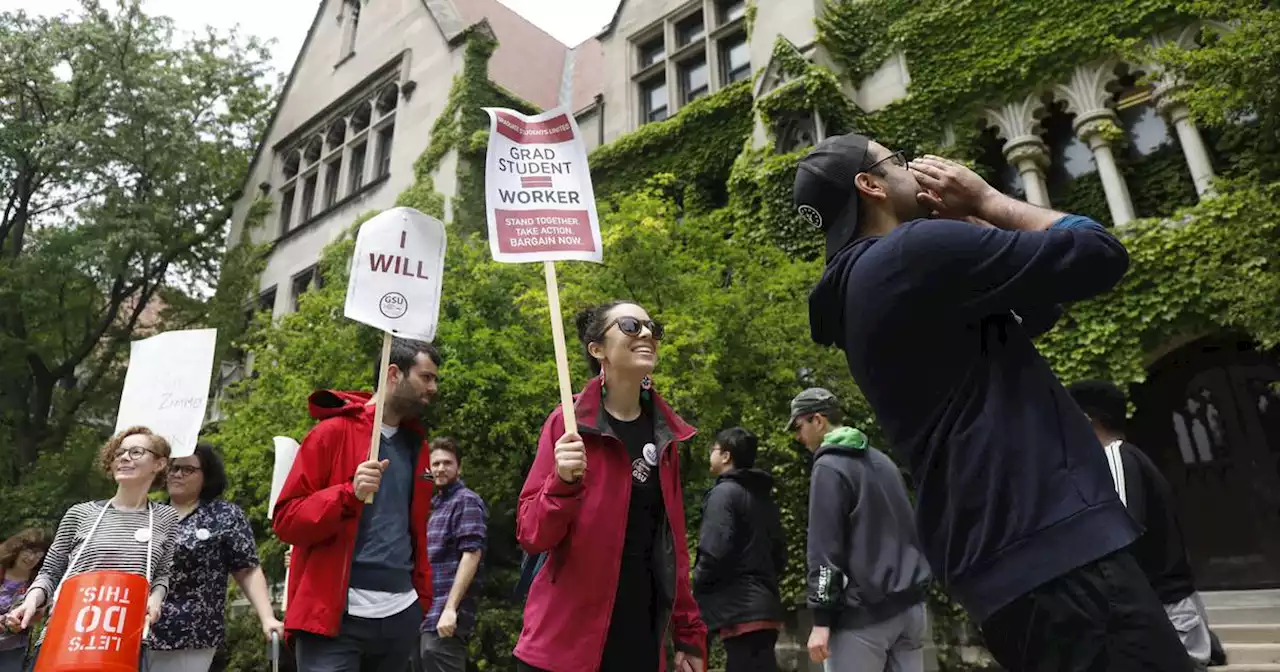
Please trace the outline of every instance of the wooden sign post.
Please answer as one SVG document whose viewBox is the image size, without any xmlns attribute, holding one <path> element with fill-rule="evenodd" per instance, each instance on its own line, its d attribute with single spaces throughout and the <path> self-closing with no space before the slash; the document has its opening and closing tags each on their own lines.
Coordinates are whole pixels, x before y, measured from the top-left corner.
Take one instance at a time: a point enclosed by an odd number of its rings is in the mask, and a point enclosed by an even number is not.
<svg viewBox="0 0 1280 672">
<path fill-rule="evenodd" d="M 564 107 L 533 116 L 502 108 L 485 108 L 491 122 L 486 168 L 486 196 L 490 250 L 495 261 L 507 263 L 543 262 L 563 414 L 567 433 L 577 432 L 555 261 L 571 260 L 603 263 L 602 243 L 585 148 L 574 116 Z"/>
</svg>

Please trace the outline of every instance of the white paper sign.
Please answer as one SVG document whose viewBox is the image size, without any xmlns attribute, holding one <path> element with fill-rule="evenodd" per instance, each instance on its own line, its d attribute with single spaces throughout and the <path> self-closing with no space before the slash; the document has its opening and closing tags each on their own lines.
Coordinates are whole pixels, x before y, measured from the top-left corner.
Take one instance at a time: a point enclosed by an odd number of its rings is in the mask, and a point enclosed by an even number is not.
<svg viewBox="0 0 1280 672">
<path fill-rule="evenodd" d="M 131 343 L 130 357 L 116 423 L 117 432 L 132 426 L 141 425 L 164 437 L 170 444 L 173 457 L 192 456 L 204 420 L 210 386 L 217 333 L 216 328 L 167 332 Z"/>
<path fill-rule="evenodd" d="M 274 509 L 284 484 L 288 477 L 300 446 L 298 442 L 288 437 L 277 436 L 273 438 L 274 446 L 274 462 L 269 505 L 268 519 L 272 519 L 274 515 Z"/>
<path fill-rule="evenodd" d="M 581 135 L 573 115 L 563 107 L 530 117 L 504 108 L 484 108 L 492 120 L 486 167 L 486 196 L 489 239 L 493 259 L 498 262 L 515 263 L 567 260 L 602 262 L 602 245 L 593 188 Z"/>
<path fill-rule="evenodd" d="M 411 208 L 400 207 L 385 211 L 362 225 L 358 234 L 344 311 L 346 317 L 405 338 L 433 341 L 437 327 L 446 243 L 446 235 L 443 222 Z"/>
</svg>

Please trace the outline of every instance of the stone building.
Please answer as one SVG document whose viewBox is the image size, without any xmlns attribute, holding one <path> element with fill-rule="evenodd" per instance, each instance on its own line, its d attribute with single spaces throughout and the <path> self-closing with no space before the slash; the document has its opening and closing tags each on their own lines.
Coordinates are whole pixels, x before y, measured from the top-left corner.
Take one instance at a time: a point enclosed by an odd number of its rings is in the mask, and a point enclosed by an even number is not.
<svg viewBox="0 0 1280 672">
<path fill-rule="evenodd" d="M 252 201 L 269 196 L 273 209 L 249 238 L 272 246 L 259 286 L 259 306 L 278 316 L 294 310 L 298 296 L 319 281 L 314 268 L 324 246 L 345 231 L 359 213 L 391 207 L 399 193 L 414 181 L 414 161 L 421 155 L 463 63 L 462 48 L 467 30 L 487 30 L 500 43 L 489 64 L 489 78 L 497 87 L 541 109 L 565 105 L 575 114 L 590 150 L 613 142 L 642 127 L 678 115 L 687 104 L 746 79 L 757 101 L 786 85 L 790 77 L 778 50 L 841 73 L 819 40 L 816 26 L 828 3 L 817 0 L 623 0 L 597 37 L 569 49 L 494 0 L 322 0 L 258 153 L 235 215 L 229 241 L 238 241 Z M 1134 390 L 1136 443 L 1171 448 L 1155 458 L 1177 491 L 1193 563 L 1203 588 L 1250 589 L 1280 584 L 1280 397 L 1273 385 L 1280 380 L 1280 357 L 1258 352 L 1236 334 L 1208 332 L 1173 335 L 1147 355 L 1148 382 Z M 1150 64 L 1116 56 L 1078 64 L 1070 73 L 984 105 L 979 118 L 982 166 L 1001 189 L 1039 205 L 1066 208 L 1077 180 L 1097 182 L 1101 204 L 1092 215 L 1115 227 L 1152 214 L 1142 205 L 1150 198 L 1125 168 L 1157 153 L 1170 160 L 1186 183 L 1184 202 L 1210 197 L 1219 156 L 1174 94 L 1179 84 Z M 908 98 L 912 90 L 912 59 L 897 50 L 856 80 L 840 75 L 838 92 L 861 114 L 874 114 Z M 784 153 L 808 146 L 828 135 L 830 122 L 816 109 L 798 111 L 782 119 L 756 120 L 750 144 Z M 1143 36 L 1148 43 L 1198 47 L 1205 24 L 1191 23 Z M 448 219 L 456 192 L 456 156 L 449 154 L 432 174 Z M 800 669 L 805 616 L 797 614 L 787 656 L 792 669 Z M 947 128 L 936 141 L 944 147 L 969 129 Z"/>
</svg>

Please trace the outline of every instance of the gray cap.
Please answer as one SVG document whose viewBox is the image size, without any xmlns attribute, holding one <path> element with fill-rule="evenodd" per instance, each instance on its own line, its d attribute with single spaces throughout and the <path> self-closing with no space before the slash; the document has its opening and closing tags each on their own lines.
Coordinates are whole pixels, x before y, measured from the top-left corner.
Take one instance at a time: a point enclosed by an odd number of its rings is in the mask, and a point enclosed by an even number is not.
<svg viewBox="0 0 1280 672">
<path fill-rule="evenodd" d="M 806 389 L 795 397 L 791 402 L 790 418 L 783 431 L 794 431 L 796 420 L 802 416 L 817 413 L 827 412 L 839 408 L 838 399 L 829 390 L 815 387 Z"/>
</svg>

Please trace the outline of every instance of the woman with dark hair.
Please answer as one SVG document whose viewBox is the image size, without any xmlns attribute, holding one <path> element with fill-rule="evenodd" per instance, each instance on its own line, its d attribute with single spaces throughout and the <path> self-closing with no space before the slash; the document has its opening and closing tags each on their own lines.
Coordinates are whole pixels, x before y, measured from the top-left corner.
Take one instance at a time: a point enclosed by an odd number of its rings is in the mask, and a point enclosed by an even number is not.
<svg viewBox="0 0 1280 672">
<path fill-rule="evenodd" d="M 614 302 L 580 312 L 576 324 L 593 378 L 575 399 L 574 408 L 579 432 L 566 432 L 562 407 L 554 410 L 543 427 L 535 460 L 519 497 L 517 540 L 529 554 L 548 554 L 529 589 L 522 631 L 514 653 L 521 671 L 572 672 L 656 672 L 666 669 L 665 648 L 669 637 L 675 648 L 675 672 L 700 672 L 704 669 L 706 632 L 689 586 L 690 571 L 677 443 L 689 440 L 696 432 L 652 390 L 651 378 L 664 330 L 639 304 Z"/>
<path fill-rule="evenodd" d="M 283 637 L 283 625 L 275 616 L 266 579 L 261 567 L 250 523 L 240 507 L 221 498 L 228 484 L 223 461 L 209 444 L 197 444 L 193 455 L 174 459 L 169 469 L 167 485 L 171 503 L 180 516 L 176 536 L 173 573 L 165 618 L 152 630 L 148 672 L 207 672 L 225 636 L 224 618 L 228 576 L 233 576 L 256 611 L 265 635 L 274 632 Z"/>
<path fill-rule="evenodd" d="M 42 607 L 52 603 L 51 613 L 56 613 L 58 589 L 67 578 L 102 571 L 125 572 L 146 577 L 150 585 L 146 619 L 155 627 L 168 589 L 173 555 L 173 534 L 177 524 L 177 514 L 171 506 L 150 501 L 149 492 L 161 483 L 171 454 L 170 446 L 163 437 L 142 426 L 134 426 L 117 433 L 103 447 L 99 455 L 99 465 L 117 484 L 116 494 L 109 500 L 84 502 L 72 506 L 63 517 L 40 570 L 20 606 L 10 611 L 5 618 L 10 629 L 26 630 Z M 45 630 L 31 659 L 38 659 Z"/>
<path fill-rule="evenodd" d="M 27 590 L 36 577 L 50 543 L 48 536 L 42 529 L 29 528 L 7 539 L 0 547 L 0 614 L 6 613 L 12 608 L 22 603 Z M 25 629 L 13 630 L 6 626 L 0 633 L 0 672 L 20 672 L 23 668 L 29 641 L 29 632 Z"/>
</svg>

